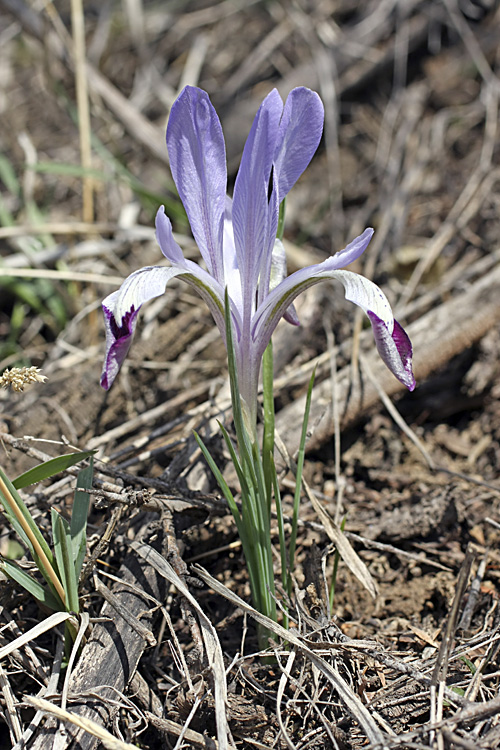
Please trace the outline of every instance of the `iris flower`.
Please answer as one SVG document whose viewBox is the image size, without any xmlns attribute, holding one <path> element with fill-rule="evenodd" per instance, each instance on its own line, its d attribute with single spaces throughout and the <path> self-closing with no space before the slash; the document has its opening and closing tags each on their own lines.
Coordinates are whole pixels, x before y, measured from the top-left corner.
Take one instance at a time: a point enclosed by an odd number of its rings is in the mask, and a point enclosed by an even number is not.
<svg viewBox="0 0 500 750">
<path fill-rule="evenodd" d="M 224 340 L 226 336 L 224 308 L 226 288 L 229 299 L 240 397 L 247 424 L 254 426 L 256 421 L 258 381 L 263 354 L 280 319 L 299 324 L 292 302 L 304 290 L 325 279 L 336 279 L 344 285 L 346 298 L 362 308 L 370 320 L 379 354 L 396 377 L 411 391 L 415 386 L 411 365 L 412 348 L 408 336 L 394 318 L 387 297 L 373 282 L 349 270 L 341 270 L 359 257 L 369 244 L 373 231 L 370 227 L 339 252 L 322 262 L 297 271 L 287 277 L 283 246 L 276 238 L 280 204 L 308 165 L 318 146 L 323 128 L 323 107 L 318 94 L 304 87 L 293 89 L 284 103 L 275 89 L 264 99 L 256 115 L 245 145 L 231 200 L 226 194 L 227 182 L 225 145 L 220 121 L 205 91 L 187 85 L 172 106 L 166 136 L 172 174 L 205 267 L 185 258 L 173 236 L 171 223 L 161 206 L 156 217 L 156 236 L 162 252 L 171 265 L 145 267 L 131 274 L 103 303 L 107 342 L 101 385 L 106 389 L 110 388 L 128 351 L 142 304 L 162 294 L 171 278 L 178 276 L 194 287 L 207 304 Z"/>
</svg>

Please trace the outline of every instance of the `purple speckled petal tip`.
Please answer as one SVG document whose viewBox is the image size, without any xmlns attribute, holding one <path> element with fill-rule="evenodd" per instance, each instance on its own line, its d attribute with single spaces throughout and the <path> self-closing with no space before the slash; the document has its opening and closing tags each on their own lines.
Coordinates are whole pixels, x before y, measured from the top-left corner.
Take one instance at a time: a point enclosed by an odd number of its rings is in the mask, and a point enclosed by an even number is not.
<svg viewBox="0 0 500 750">
<path fill-rule="evenodd" d="M 376 344 L 379 353 L 382 359 L 398 380 L 411 391 L 415 390 L 416 383 L 412 369 L 412 346 L 409 338 L 402 326 L 394 319 L 394 327 L 392 335 L 387 326 L 375 313 L 368 311 L 367 313 L 371 323 Z"/>
<path fill-rule="evenodd" d="M 133 306 L 124 316 L 119 327 L 117 324 L 110 308 L 103 305 L 107 344 L 106 354 L 102 373 L 100 383 L 105 390 L 109 390 L 127 354 L 131 344 L 136 324 L 137 315 L 139 310 L 135 310 Z"/>
<path fill-rule="evenodd" d="M 102 304 L 103 309 L 106 334 L 106 351 L 104 364 L 100 382 L 102 387 L 107 390 L 111 387 L 126 356 L 132 340 L 136 325 L 138 313 L 143 303 L 163 293 L 168 282 L 175 275 L 187 272 L 181 268 L 169 268 L 152 266 L 143 268 L 130 275 L 123 283 L 119 289 L 106 297 Z"/>
</svg>

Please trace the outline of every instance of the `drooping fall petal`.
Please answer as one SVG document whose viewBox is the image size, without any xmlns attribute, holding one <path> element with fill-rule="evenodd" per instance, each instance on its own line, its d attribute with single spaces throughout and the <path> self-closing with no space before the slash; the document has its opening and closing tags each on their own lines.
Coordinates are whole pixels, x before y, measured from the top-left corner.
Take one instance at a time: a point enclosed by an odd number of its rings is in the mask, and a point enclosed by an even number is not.
<svg viewBox="0 0 500 750">
<path fill-rule="evenodd" d="M 174 268 L 146 267 L 134 273 L 124 281 L 120 289 L 107 296 L 102 304 L 106 331 L 106 348 L 105 359 L 101 379 L 101 385 L 106 391 L 110 388 L 128 352 L 136 326 L 138 312 L 143 303 L 164 293 L 166 285 L 171 278 L 183 271 Z"/>
<path fill-rule="evenodd" d="M 399 323 L 395 319 L 392 332 L 389 328 L 374 312 L 368 311 L 367 314 L 371 323 L 378 352 L 384 362 L 400 382 L 407 387 L 410 391 L 414 390 L 416 384 L 412 369 L 412 346 L 409 337 Z"/>
</svg>

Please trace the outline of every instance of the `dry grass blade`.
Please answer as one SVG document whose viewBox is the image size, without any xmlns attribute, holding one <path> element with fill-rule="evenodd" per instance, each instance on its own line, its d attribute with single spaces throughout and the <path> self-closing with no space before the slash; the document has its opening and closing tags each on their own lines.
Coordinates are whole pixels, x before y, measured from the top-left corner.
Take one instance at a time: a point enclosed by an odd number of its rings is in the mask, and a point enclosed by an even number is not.
<svg viewBox="0 0 500 750">
<path fill-rule="evenodd" d="M 104 728 L 92 720 L 78 716 L 55 705 L 44 699 L 29 696 L 25 696 L 24 701 L 38 710 L 45 712 L 65 722 L 67 722 L 81 729 L 99 739 L 107 750 L 138 750 L 138 746 L 130 744 L 116 738 Z"/>
<path fill-rule="evenodd" d="M 146 712 L 146 716 L 149 722 L 154 726 L 163 731 L 178 737 L 182 735 L 185 741 L 191 743 L 194 747 L 198 747 L 204 750 L 207 748 L 207 739 L 205 735 L 188 728 L 168 719 L 162 718 L 150 713 Z M 219 743 L 215 740 L 213 740 L 213 750 L 219 750 Z"/>
<path fill-rule="evenodd" d="M 34 697 L 42 698 L 46 695 L 51 695 L 56 694 L 61 670 L 64 652 L 64 643 L 62 637 L 58 642 L 55 652 L 55 657 L 52 666 L 51 674 L 46 686 L 42 687 L 37 696 Z M 12 750 L 25 750 L 28 743 L 35 735 L 44 717 L 44 713 L 39 710 L 32 718 L 28 726 L 25 730 L 19 742 L 12 747 Z"/>
<path fill-rule="evenodd" d="M 11 685 L 4 670 L 0 664 L 0 689 L 2 693 L 6 711 L 6 716 L 10 731 L 11 739 L 14 743 L 18 742 L 21 739 L 22 733 L 21 725 Z"/>
<path fill-rule="evenodd" d="M 47 279 L 55 281 L 73 281 L 85 283 L 103 284 L 115 287 L 120 284 L 123 279 L 116 276 L 111 276 L 93 273 L 87 273 L 75 271 L 62 271 L 49 269 L 13 268 L 2 268 L 0 270 L 0 276 L 16 278 Z"/>
<path fill-rule="evenodd" d="M 295 660 L 296 655 L 295 651 L 291 651 L 288 657 L 286 667 L 282 671 L 282 675 L 280 679 L 277 695 L 276 704 L 277 702 L 277 718 L 283 738 L 289 750 L 296 750 L 296 745 L 293 743 L 286 730 L 282 715 L 281 705 L 291 669 Z"/>
<path fill-rule="evenodd" d="M 196 564 L 194 568 L 202 580 L 216 592 L 230 601 L 249 615 L 257 622 L 286 642 L 295 646 L 303 652 L 317 668 L 332 684 L 338 693 L 340 698 L 355 721 L 359 723 L 373 747 L 385 748 L 387 744 L 369 711 L 336 670 L 304 643 L 302 639 L 292 630 L 287 630 L 277 623 L 261 614 L 222 584 L 211 576 L 207 571 Z"/>
<path fill-rule="evenodd" d="M 85 26 L 82 0 L 71 0 L 71 9 L 73 36 L 73 45 L 79 129 L 80 141 L 81 165 L 84 170 L 92 168 L 91 149 L 91 129 L 85 51 Z M 83 222 L 91 223 L 94 215 L 93 200 L 93 179 L 87 174 L 83 179 Z"/>
<path fill-rule="evenodd" d="M 227 696 L 226 676 L 222 651 L 215 629 L 195 599 L 172 567 L 161 555 L 148 545 L 132 542 L 131 545 L 136 552 L 147 561 L 177 589 L 179 593 L 187 599 L 196 611 L 202 627 L 202 633 L 205 647 L 213 677 L 216 719 L 218 740 L 220 750 L 225 750 L 230 747 L 228 736 L 229 731 L 226 714 Z"/>
<path fill-rule="evenodd" d="M 66 621 L 74 618 L 73 614 L 66 612 L 56 612 L 48 617 L 40 623 L 32 628 L 28 631 L 7 645 L 0 648 L 0 660 L 17 649 L 28 643 L 42 634 Z"/>
<path fill-rule="evenodd" d="M 377 587 L 368 569 L 364 563 L 359 557 L 344 534 L 335 522 L 323 507 L 306 481 L 302 476 L 302 485 L 310 502 L 313 506 L 321 521 L 321 523 L 329 538 L 335 545 L 339 554 L 353 573 L 367 590 L 374 599 L 378 593 Z M 294 462 L 289 453 L 278 432 L 276 431 L 275 439 L 277 447 L 282 456 L 287 462 L 289 466 L 294 466 Z"/>
<path fill-rule="evenodd" d="M 436 723 L 442 720 L 443 716 L 445 684 L 449 666 L 449 660 L 457 627 L 460 608 L 467 584 L 472 564 L 475 556 L 472 548 L 468 547 L 460 572 L 453 601 L 431 679 L 431 722 Z M 438 732 L 436 738 L 438 747 L 442 747 L 442 735 Z"/>
<path fill-rule="evenodd" d="M 62 222 L 44 222 L 40 224 L 30 224 L 0 227 L 0 239 L 27 236 L 39 233 L 71 235 L 77 234 L 90 235 L 115 232 L 118 224 L 110 222 L 96 222 L 88 223 L 70 220 Z M 5 259 L 10 261 L 10 258 Z"/>
<path fill-rule="evenodd" d="M 378 594 L 377 586 L 366 565 L 357 554 L 344 534 L 327 512 L 304 480 L 303 484 L 308 497 L 320 519 L 329 538 L 334 543 L 339 554 L 345 563 L 374 599 Z"/>
</svg>

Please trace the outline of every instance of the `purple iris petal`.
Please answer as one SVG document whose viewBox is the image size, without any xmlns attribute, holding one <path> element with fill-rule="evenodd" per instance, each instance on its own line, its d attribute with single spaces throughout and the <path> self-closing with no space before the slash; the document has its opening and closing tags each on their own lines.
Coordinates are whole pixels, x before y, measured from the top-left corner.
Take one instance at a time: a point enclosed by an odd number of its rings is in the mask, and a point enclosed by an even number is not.
<svg viewBox="0 0 500 750">
<path fill-rule="evenodd" d="M 156 226 L 156 238 L 162 252 L 167 259 L 173 264 L 185 265 L 185 261 L 184 256 L 180 247 L 175 241 L 173 237 L 172 226 L 170 220 L 165 214 L 164 206 L 160 206 L 157 213 L 155 222 Z"/>
<path fill-rule="evenodd" d="M 407 387 L 410 391 L 414 390 L 416 384 L 412 369 L 412 346 L 409 337 L 399 323 L 395 319 L 392 335 L 387 326 L 375 313 L 368 311 L 368 316 L 371 322 L 377 349 L 383 361 L 401 383 Z"/>
<path fill-rule="evenodd" d="M 167 130 L 167 143 L 172 174 L 180 197 L 185 208 L 195 240 L 211 274 L 222 284 L 223 278 L 222 245 L 223 221 L 227 181 L 225 147 L 222 130 L 219 119 L 205 91 L 187 85 L 174 103 L 171 109 Z"/>
<path fill-rule="evenodd" d="M 120 289 L 107 296 L 102 304 L 104 315 L 106 334 L 106 351 L 105 360 L 101 377 L 101 384 L 106 390 L 110 388 L 126 356 L 131 343 L 136 324 L 137 315 L 143 303 L 162 294 L 169 280 L 180 273 L 186 273 L 182 268 L 146 267 L 131 274 L 123 283 Z"/>
<path fill-rule="evenodd" d="M 259 340 L 259 349 L 264 350 L 277 324 L 296 297 L 304 290 L 324 279 L 333 277 L 343 266 L 357 258 L 362 254 L 368 245 L 373 235 L 373 230 L 368 228 L 362 234 L 346 246 L 346 248 L 322 262 L 297 271 L 285 279 L 273 289 L 269 293 L 254 315 L 252 322 L 252 334 L 255 341 Z M 359 300 L 348 298 L 358 304 Z"/>
<path fill-rule="evenodd" d="M 268 249 L 269 205 L 268 197 L 269 183 L 279 124 L 283 109 L 283 104 L 277 91 L 273 90 L 263 102 L 255 118 L 244 148 L 240 167 L 235 183 L 232 214 L 236 254 L 242 282 L 244 312 L 248 317 L 253 311 L 262 255 Z"/>
<path fill-rule="evenodd" d="M 369 280 L 350 271 L 341 270 L 364 252 L 373 234 L 373 229 L 367 229 L 343 250 L 321 263 L 301 270 L 286 278 L 286 264 L 276 239 L 279 204 L 300 176 L 312 157 L 322 135 L 323 108 L 318 95 L 304 88 L 292 90 L 284 106 L 277 91 L 273 91 L 263 102 L 255 118 L 245 146 L 235 185 L 233 204 L 226 194 L 225 147 L 220 123 L 206 92 L 187 86 L 173 105 L 167 130 L 167 137 L 172 173 L 191 224 L 192 231 L 208 270 L 186 258 L 173 237 L 172 226 L 161 206 L 156 219 L 157 239 L 163 253 L 173 266 L 143 268 L 128 277 L 118 291 L 108 296 L 103 302 L 106 330 L 106 356 L 101 382 L 106 389 L 110 387 L 126 355 L 132 339 L 139 310 L 143 303 L 163 293 L 169 280 L 178 275 L 194 288 L 207 304 L 225 341 L 224 297 L 226 288 L 230 299 L 240 398 L 254 423 L 257 411 L 257 386 L 262 355 L 280 318 L 298 323 L 292 302 L 299 293 L 324 279 L 333 278 L 343 282 L 346 298 L 361 307 L 369 316 L 380 355 L 398 379 L 411 390 L 416 387 L 411 368 L 411 345 L 405 332 L 394 319 L 388 300 L 380 289 Z M 273 256 L 275 277 L 271 283 Z"/>
<path fill-rule="evenodd" d="M 114 318 L 112 311 L 103 304 L 105 322 L 107 339 L 108 343 L 103 370 L 100 383 L 105 390 L 109 390 L 126 356 L 130 346 L 135 328 L 138 311 L 132 306 L 131 310 L 126 313 L 118 325 Z"/>
<path fill-rule="evenodd" d="M 324 114 L 323 106 L 318 94 L 304 87 L 293 89 L 286 100 L 280 125 L 274 162 L 274 168 L 278 177 L 278 186 L 279 202 L 283 200 L 308 165 L 317 149 L 322 135 Z"/>
<path fill-rule="evenodd" d="M 372 228 L 366 228 L 362 234 L 350 242 L 343 250 L 339 251 L 333 256 L 330 257 L 335 260 L 336 266 L 337 269 L 343 268 L 358 259 L 363 254 L 372 238 L 374 231 Z"/>
</svg>

